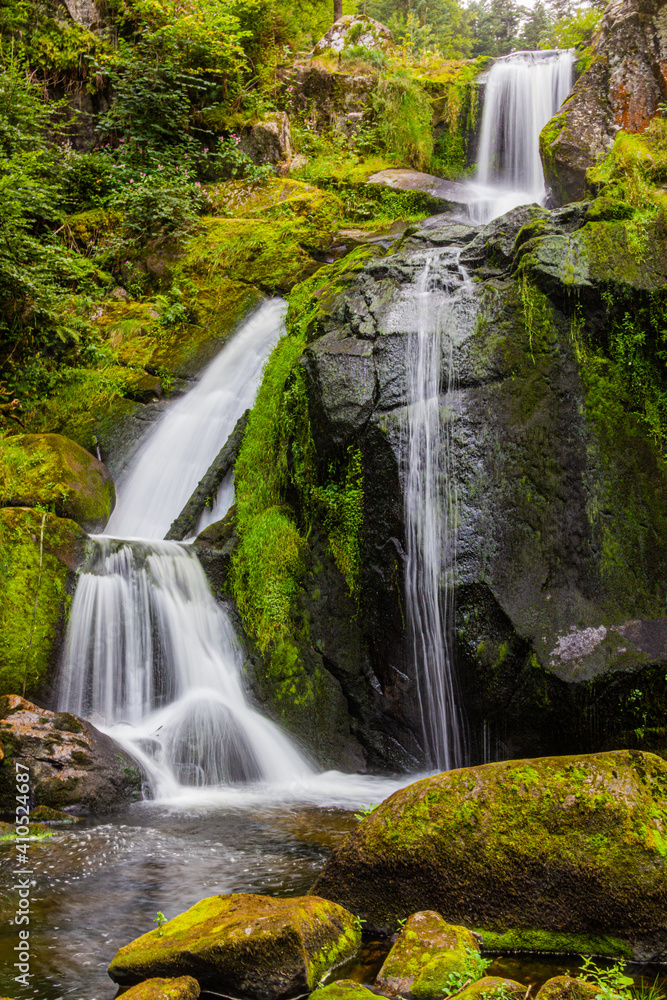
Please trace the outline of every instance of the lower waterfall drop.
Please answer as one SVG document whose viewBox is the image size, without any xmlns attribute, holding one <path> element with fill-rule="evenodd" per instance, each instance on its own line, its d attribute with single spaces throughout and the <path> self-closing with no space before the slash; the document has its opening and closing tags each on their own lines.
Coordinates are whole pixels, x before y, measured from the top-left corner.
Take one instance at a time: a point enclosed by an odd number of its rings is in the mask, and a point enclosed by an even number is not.
<svg viewBox="0 0 667 1000">
<path fill-rule="evenodd" d="M 452 247 L 429 254 L 417 281 L 417 321 L 407 344 L 407 385 L 408 407 L 407 432 L 404 450 L 404 494 L 407 553 L 405 578 L 407 615 L 427 760 L 431 767 L 447 770 L 465 763 L 465 727 L 452 655 L 453 589 L 456 564 L 456 494 L 451 443 L 452 397 L 456 381 L 453 359 L 454 343 L 469 332 L 475 315 L 475 302 L 471 283 L 459 262 L 460 250 Z"/>
<path fill-rule="evenodd" d="M 225 346 L 191 390 L 169 408 L 147 434 L 129 470 L 110 527 L 126 537 L 95 536 L 74 596 L 58 684 L 57 709 L 86 717 L 117 740 L 144 766 L 152 797 L 169 800 L 191 786 L 221 786 L 258 782 L 284 785 L 310 777 L 314 771 L 277 726 L 248 706 L 241 681 L 244 658 L 229 618 L 214 599 L 195 551 L 187 544 L 161 540 L 247 406 L 252 405 L 265 360 L 282 331 L 283 303 L 276 299 L 263 305 Z M 219 518 L 225 514 L 225 503 L 216 505 Z"/>
</svg>

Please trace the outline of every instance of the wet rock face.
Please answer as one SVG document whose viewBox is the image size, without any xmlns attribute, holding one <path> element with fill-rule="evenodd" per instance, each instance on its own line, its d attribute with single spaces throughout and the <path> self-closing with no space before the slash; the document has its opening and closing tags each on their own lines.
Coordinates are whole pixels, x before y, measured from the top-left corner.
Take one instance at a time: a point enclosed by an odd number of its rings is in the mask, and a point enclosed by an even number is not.
<svg viewBox="0 0 667 1000">
<path fill-rule="evenodd" d="M 242 893 L 209 897 L 156 930 L 149 932 L 118 951 L 108 968 L 111 978 L 122 985 L 133 984 L 151 976 L 193 975 L 203 990 L 209 988 L 235 997 L 276 1000 L 311 991 L 332 967 L 352 956 L 359 946 L 361 935 L 352 914 L 333 903 L 313 896 L 284 899 Z"/>
<path fill-rule="evenodd" d="M 663 0 L 613 0 L 606 9 L 594 46 L 593 64 L 580 77 L 560 112 L 545 127 L 539 140 L 547 184 L 557 205 L 585 197 L 585 171 L 610 149 L 617 131 L 642 132 L 658 112 L 658 104 L 667 98 L 667 22 Z"/>
<path fill-rule="evenodd" d="M 239 147 L 244 152 L 257 164 L 274 164 L 284 161 L 289 161 L 292 156 L 292 147 L 289 120 L 285 112 L 278 112 L 273 115 L 268 116 L 259 122 L 243 130 Z"/>
<path fill-rule="evenodd" d="M 0 809 L 13 811 L 15 806 L 15 760 L 29 769 L 32 802 L 55 809 L 71 811 L 74 815 L 103 814 L 120 809 L 141 797 L 141 775 L 135 762 L 111 739 L 97 730 L 89 723 L 69 713 L 55 713 L 38 707 L 15 694 L 0 698 L 0 740 L 3 744 L 5 757 L 0 767 Z"/>
<path fill-rule="evenodd" d="M 434 909 L 446 919 L 478 928 L 530 928 L 582 934 L 610 934 L 630 944 L 637 959 L 663 961 L 667 951 L 667 863 L 664 848 L 667 825 L 667 763 L 653 755 L 630 750 L 600 754 L 503 762 L 452 771 L 426 778 L 397 792 L 366 817 L 329 860 L 312 891 L 353 910 L 376 927 L 393 928 L 397 920 L 420 908 Z"/>
<path fill-rule="evenodd" d="M 660 727 L 665 695 L 667 568 L 666 470 L 656 447 L 630 412 L 607 419 L 599 398 L 614 399 L 615 390 L 599 381 L 605 366 L 585 369 L 573 338 L 573 300 L 585 318 L 587 338 L 605 338 L 610 320 L 600 289 L 622 297 L 650 294 L 667 281 L 667 266 L 658 232 L 650 256 L 636 252 L 624 206 L 601 199 L 551 212 L 534 205 L 520 208 L 480 231 L 458 225 L 426 226 L 404 237 L 400 251 L 376 256 L 337 295 L 322 295 L 302 364 L 307 375 L 311 426 L 316 452 L 325 464 L 352 446 L 361 447 L 364 471 L 364 540 L 360 619 L 355 631 L 354 663 L 341 671 L 342 656 L 334 644 L 323 644 L 344 690 L 361 741 L 388 727 L 397 743 L 395 761 L 407 767 L 420 760 L 420 724 L 403 610 L 404 519 L 401 468 L 405 444 L 407 340 L 417 321 L 415 289 L 427 255 L 448 244 L 461 246 L 461 262 L 475 278 L 476 314 L 456 328 L 452 348 L 456 383 L 447 390 L 443 353 L 441 399 L 451 416 L 452 467 L 458 493 L 455 658 L 469 723 L 469 760 L 626 746 L 637 726 Z M 327 616 L 340 611 L 340 597 L 322 586 Z M 446 280 L 446 266 L 440 275 L 437 251 L 430 266 L 437 285 Z M 661 750 L 658 728 L 653 742 L 631 744 Z M 313 631 L 322 630 L 324 618 L 313 614 Z M 591 725 L 589 705 L 596 702 L 596 726 Z"/>
</svg>

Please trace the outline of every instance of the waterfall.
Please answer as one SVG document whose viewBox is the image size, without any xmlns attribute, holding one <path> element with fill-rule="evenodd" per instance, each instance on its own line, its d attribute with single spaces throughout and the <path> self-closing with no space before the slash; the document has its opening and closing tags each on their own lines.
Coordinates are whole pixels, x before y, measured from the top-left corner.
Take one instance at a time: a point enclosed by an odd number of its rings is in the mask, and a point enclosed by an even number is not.
<svg viewBox="0 0 667 1000">
<path fill-rule="evenodd" d="M 459 263 L 460 249 L 450 248 L 428 254 L 416 286 L 416 321 L 407 343 L 407 386 L 408 408 L 403 474 L 407 556 L 405 576 L 407 617 L 423 730 L 425 752 L 431 766 L 446 770 L 465 762 L 465 732 L 452 655 L 453 599 L 456 562 L 456 492 L 451 441 L 453 412 L 452 403 L 456 382 L 452 353 L 456 340 L 464 338 L 472 327 L 475 311 L 472 284 Z"/>
<path fill-rule="evenodd" d="M 474 221 L 485 223 L 519 205 L 545 201 L 546 193 L 539 149 L 539 135 L 542 128 L 556 113 L 572 87 L 574 54 L 570 49 L 543 51 L 517 52 L 497 60 L 489 72 L 486 83 L 478 155 L 477 175 L 471 187 L 472 196 L 469 211 Z"/>
<path fill-rule="evenodd" d="M 120 488 L 118 505 L 106 529 L 110 535 L 93 538 L 89 556 L 81 573 L 73 601 L 58 688 L 58 708 L 89 718 L 129 750 L 142 764 L 150 780 L 151 794 L 160 798 L 174 797 L 183 787 L 225 785 L 242 782 L 286 782 L 312 774 L 309 766 L 279 728 L 248 706 L 241 683 L 243 656 L 229 618 L 215 601 L 194 551 L 186 544 L 161 540 L 245 409 L 252 404 L 266 357 L 281 334 L 284 303 L 276 299 L 263 305 L 224 347 L 193 388 L 164 413 L 143 441 Z M 222 517 L 231 501 L 232 483 L 223 486 L 212 516 Z"/>
</svg>

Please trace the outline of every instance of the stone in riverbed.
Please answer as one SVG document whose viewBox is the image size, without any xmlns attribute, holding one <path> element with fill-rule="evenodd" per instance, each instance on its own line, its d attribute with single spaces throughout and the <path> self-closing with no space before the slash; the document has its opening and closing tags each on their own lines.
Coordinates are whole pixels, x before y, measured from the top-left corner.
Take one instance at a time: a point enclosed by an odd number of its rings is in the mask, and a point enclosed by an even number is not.
<svg viewBox="0 0 667 1000">
<path fill-rule="evenodd" d="M 104 814 L 125 806 L 141 797 L 141 775 L 135 762 L 109 737 L 101 733 L 88 722 L 68 713 L 54 713 L 36 706 L 17 695 L 0 697 L 0 740 L 4 747 L 5 759 L 0 769 L 0 810 L 13 812 L 16 804 L 15 761 L 19 761 L 30 771 L 30 789 L 35 805 L 44 805 L 56 810 L 69 809 L 78 814 Z"/>
<path fill-rule="evenodd" d="M 152 976 L 193 975 L 204 990 L 208 988 L 236 997 L 274 1000 L 310 991 L 335 966 L 353 955 L 362 937 L 353 915 L 338 905 L 312 896 L 277 900 L 266 896 L 240 893 L 206 898 L 178 916 L 120 949 L 108 967 L 111 978 L 122 985 L 130 985 Z"/>
<path fill-rule="evenodd" d="M 600 993 L 599 987 L 585 980 L 568 976 L 558 976 L 550 979 L 543 985 L 537 994 L 536 1000 L 594 1000 Z"/>
<path fill-rule="evenodd" d="M 122 995 L 127 1000 L 198 1000 L 200 993 L 200 987 L 197 981 L 189 976 L 182 976 L 177 978 L 153 978 L 145 981 L 131 988 Z"/>
<path fill-rule="evenodd" d="M 629 944 L 638 960 L 664 961 L 667 952 L 667 762 L 651 754 L 627 750 L 587 755 L 508 761 L 453 771 L 425 778 L 395 793 L 363 821 L 330 858 L 312 890 L 353 910 L 376 927 L 394 929 L 397 920 L 421 908 L 434 908 L 447 919 L 478 928 L 538 929 L 588 935 L 609 934 Z"/>
<path fill-rule="evenodd" d="M 373 992 L 354 980 L 347 979 L 336 981 L 317 991 L 317 1000 L 371 1000 L 377 995 Z"/>
<path fill-rule="evenodd" d="M 423 1000 L 434 1000 L 454 990 L 448 983 L 450 974 L 463 971 L 469 957 L 468 952 L 479 953 L 479 945 L 473 934 L 465 928 L 446 923 L 440 915 L 433 911 L 422 911 L 411 915 L 379 972 L 374 985 L 383 992 L 408 995 Z"/>
<path fill-rule="evenodd" d="M 497 1000 L 501 997 L 519 1000 L 525 996 L 526 987 L 519 982 L 499 977 L 484 977 L 471 984 L 456 995 L 458 1000 Z"/>
</svg>

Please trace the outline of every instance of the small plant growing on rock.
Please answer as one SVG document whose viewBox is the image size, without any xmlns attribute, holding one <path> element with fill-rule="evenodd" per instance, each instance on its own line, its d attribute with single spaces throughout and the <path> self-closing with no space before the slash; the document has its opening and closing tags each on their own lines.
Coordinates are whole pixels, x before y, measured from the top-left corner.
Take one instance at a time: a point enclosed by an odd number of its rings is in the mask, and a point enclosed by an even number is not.
<svg viewBox="0 0 667 1000">
<path fill-rule="evenodd" d="M 475 982 L 482 978 L 491 961 L 483 958 L 479 952 L 472 948 L 466 947 L 466 959 L 464 964 L 461 969 L 450 973 L 446 982 L 447 993 L 450 995 L 459 992 L 463 987 L 471 982 Z"/>
<path fill-rule="evenodd" d="M 628 1000 L 631 996 L 630 988 L 634 986 L 634 980 L 625 974 L 624 970 L 625 962 L 620 960 L 607 969 L 602 969 L 595 964 L 590 956 L 582 958 L 582 972 L 579 978 L 585 979 L 599 988 L 598 997 L 604 1000 Z"/>
<path fill-rule="evenodd" d="M 157 924 L 158 935 L 162 937 L 162 925 L 167 922 L 167 919 L 162 911 L 158 911 L 156 917 L 152 921 Z"/>
<path fill-rule="evenodd" d="M 377 809 L 379 804 L 374 803 L 370 803 L 369 805 L 360 807 L 360 811 L 354 814 L 356 819 L 361 820 L 372 813 Z"/>
</svg>

